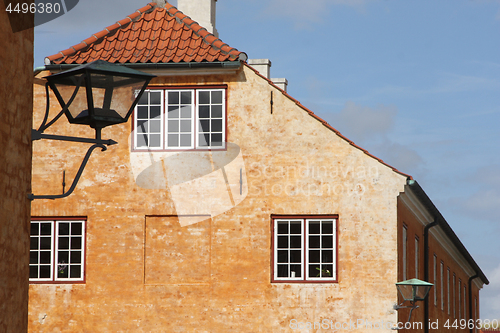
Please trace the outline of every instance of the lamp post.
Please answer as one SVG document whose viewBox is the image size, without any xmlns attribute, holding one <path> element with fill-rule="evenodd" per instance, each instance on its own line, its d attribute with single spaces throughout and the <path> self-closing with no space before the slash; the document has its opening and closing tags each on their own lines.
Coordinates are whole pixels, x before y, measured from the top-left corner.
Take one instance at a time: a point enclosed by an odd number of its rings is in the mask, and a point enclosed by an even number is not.
<svg viewBox="0 0 500 333">
<path fill-rule="evenodd" d="M 148 74 L 120 65 L 112 64 L 102 60 L 98 60 L 91 63 L 79 66 L 69 70 L 45 77 L 47 81 L 45 88 L 46 92 L 47 103 L 45 115 L 41 125 L 37 130 L 32 129 L 32 141 L 43 139 L 87 143 L 93 143 L 87 152 L 83 160 L 72 184 L 68 191 L 60 195 L 39 195 L 29 194 L 29 199 L 54 199 L 66 197 L 72 193 L 94 149 L 99 148 L 105 151 L 108 145 L 117 144 L 112 140 L 101 140 L 101 128 L 127 122 L 141 96 L 154 75 Z M 91 126 L 95 131 L 95 138 L 87 138 L 47 134 L 43 132 L 56 122 L 64 114 L 70 123 Z M 62 109 L 52 120 L 48 122 L 49 108 L 49 87 L 52 89 Z"/>
<path fill-rule="evenodd" d="M 410 322 L 412 313 L 414 309 L 420 307 L 414 303 L 417 301 L 424 301 L 433 285 L 434 284 L 414 278 L 412 279 L 396 283 L 396 287 L 403 298 L 403 303 L 394 306 L 395 311 L 404 308 L 410 308 L 410 312 L 409 317 L 407 322 Z M 409 301 L 411 305 L 409 306 L 403 306 L 405 301 Z"/>
</svg>

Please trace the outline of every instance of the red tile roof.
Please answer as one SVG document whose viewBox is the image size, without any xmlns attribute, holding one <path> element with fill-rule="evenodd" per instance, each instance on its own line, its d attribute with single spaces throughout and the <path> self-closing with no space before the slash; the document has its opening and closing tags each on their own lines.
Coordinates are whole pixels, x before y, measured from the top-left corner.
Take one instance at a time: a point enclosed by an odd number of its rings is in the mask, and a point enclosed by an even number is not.
<svg viewBox="0 0 500 333">
<path fill-rule="evenodd" d="M 156 3 L 152 2 L 125 18 L 86 39 L 80 43 L 46 58 L 46 64 L 78 64 L 87 63 L 97 60 L 105 60 L 112 63 L 147 63 L 214 62 L 247 60 L 246 54 L 230 47 L 197 23 L 167 2 L 164 8 L 159 7 Z"/>
</svg>

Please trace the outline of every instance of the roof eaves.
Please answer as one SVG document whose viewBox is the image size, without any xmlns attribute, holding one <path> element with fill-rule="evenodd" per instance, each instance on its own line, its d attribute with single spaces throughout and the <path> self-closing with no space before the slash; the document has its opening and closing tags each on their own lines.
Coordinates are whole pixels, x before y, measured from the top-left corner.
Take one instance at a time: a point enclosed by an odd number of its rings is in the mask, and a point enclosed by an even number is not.
<svg viewBox="0 0 500 333">
<path fill-rule="evenodd" d="M 425 192 L 416 180 L 408 180 L 407 185 L 411 188 L 422 203 L 429 211 L 433 215 L 434 219 L 438 222 L 438 226 L 441 228 L 474 270 L 476 274 L 480 277 L 484 284 L 488 285 L 489 281 L 478 265 L 472 257 L 466 248 L 455 233 L 451 227 Z"/>
</svg>

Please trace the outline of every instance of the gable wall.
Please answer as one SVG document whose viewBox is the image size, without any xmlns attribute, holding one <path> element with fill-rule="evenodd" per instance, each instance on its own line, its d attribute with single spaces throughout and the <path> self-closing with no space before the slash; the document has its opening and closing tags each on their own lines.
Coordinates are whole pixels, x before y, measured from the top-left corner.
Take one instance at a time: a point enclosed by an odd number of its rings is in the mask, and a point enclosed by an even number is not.
<svg viewBox="0 0 500 333">
<path fill-rule="evenodd" d="M 340 323 L 359 320 L 393 322 L 397 317 L 392 307 L 396 300 L 395 282 L 397 278 L 397 196 L 403 189 L 405 177 L 394 172 L 340 138 L 249 68 L 245 67 L 236 75 L 166 77 L 154 79 L 153 85 L 174 85 L 227 84 L 228 141 L 241 147 L 249 195 L 236 207 L 203 222 L 182 227 L 177 224 L 171 189 L 144 189 L 135 184 L 134 171 L 139 154 L 130 152 L 129 138 L 131 123 L 103 129 L 103 138 L 112 138 L 120 143 L 103 152 L 95 151 L 74 193 L 69 198 L 52 201 L 40 200 L 33 203 L 32 216 L 86 216 L 87 220 L 86 284 L 46 285 L 30 285 L 30 330 L 85 331 L 97 327 L 102 331 L 130 330 L 157 331 L 196 331 L 218 332 L 241 331 L 291 331 L 290 322 L 319 322 L 325 319 Z M 338 284 L 295 284 L 271 283 L 271 214 L 305 215 L 324 214 L 338 215 Z M 80 144 L 36 142 L 34 164 L 38 172 L 34 177 L 34 194 L 60 193 L 62 170 L 66 168 L 68 185 L 83 156 Z M 62 119 L 54 128 L 54 132 L 92 137 L 90 131 L 81 126 L 68 126 Z M 44 97 L 42 86 L 35 87 L 36 123 L 40 122 Z M 170 156 L 155 153 L 153 159 L 158 162 Z M 272 115 L 270 107 L 271 91 L 274 97 Z M 190 165 L 185 165 L 185 172 L 195 172 Z"/>
</svg>

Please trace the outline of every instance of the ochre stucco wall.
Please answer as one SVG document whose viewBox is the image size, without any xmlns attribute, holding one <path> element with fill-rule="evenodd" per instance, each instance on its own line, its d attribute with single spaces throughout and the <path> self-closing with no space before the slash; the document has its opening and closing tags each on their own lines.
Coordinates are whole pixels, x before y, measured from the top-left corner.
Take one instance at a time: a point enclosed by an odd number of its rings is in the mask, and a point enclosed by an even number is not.
<svg viewBox="0 0 500 333">
<path fill-rule="evenodd" d="M 0 332 L 26 332 L 28 319 L 28 265 L 30 204 L 28 198 L 30 192 L 31 174 L 31 127 L 33 103 L 33 29 L 13 33 L 10 24 L 3 1 L 0 4 L 0 39 L 3 43 L 0 53 L 0 72 L 2 76 L 0 83 L 0 147 L 0 215 Z M 26 14 L 25 23 L 29 24 L 30 17 Z"/>
<path fill-rule="evenodd" d="M 31 215 L 42 217 L 86 216 L 87 222 L 86 282 L 82 284 L 46 285 L 30 285 L 30 331 L 95 332 L 136 331 L 145 332 L 287 332 L 292 318 L 302 323 L 326 320 L 342 323 L 357 320 L 395 322 L 397 318 L 393 306 L 397 298 L 394 283 L 397 278 L 397 196 L 403 189 L 406 177 L 397 173 L 348 143 L 311 116 L 252 70 L 244 66 L 236 75 L 165 77 L 155 79 L 151 85 L 167 86 L 227 84 L 228 141 L 241 147 L 249 193 L 239 205 L 211 219 L 183 227 L 176 225 L 176 212 L 169 189 L 143 189 L 135 183 L 132 166 L 137 153 L 131 153 L 129 138 L 132 123 L 103 129 L 103 138 L 112 138 L 120 143 L 103 152 L 95 151 L 75 192 L 68 198 L 54 201 L 42 200 L 33 203 Z M 338 283 L 308 284 L 271 283 L 271 214 L 338 214 Z M 82 159 L 84 145 L 43 142 L 34 144 L 34 193 L 62 193 L 62 169 L 66 170 L 68 183 Z M 92 132 L 81 126 L 69 126 L 62 120 L 53 128 L 56 132 L 91 136 Z M 41 120 L 43 88 L 35 87 L 36 123 Z M 187 173 L 197 165 L 185 165 Z M 164 258 L 155 271 L 154 262 Z M 361 328 L 358 332 L 380 332 Z M 269 104 L 273 92 L 273 111 Z"/>
</svg>

